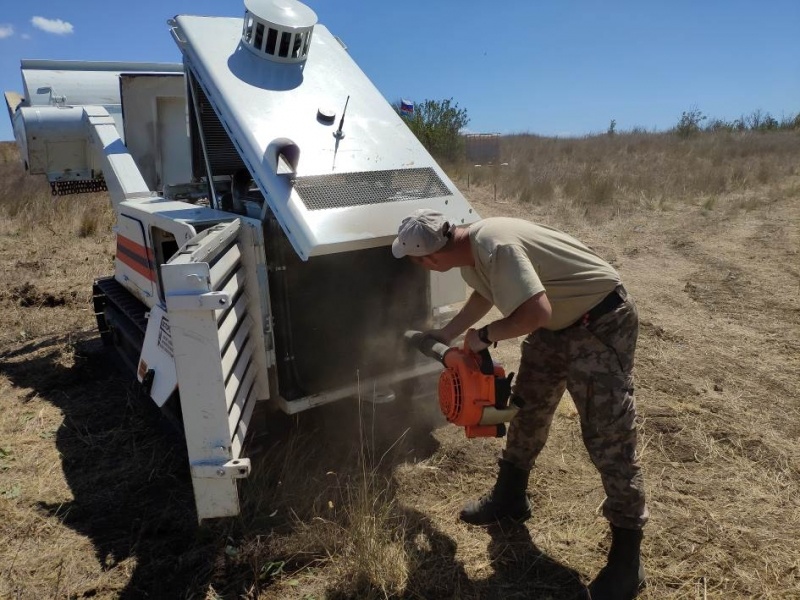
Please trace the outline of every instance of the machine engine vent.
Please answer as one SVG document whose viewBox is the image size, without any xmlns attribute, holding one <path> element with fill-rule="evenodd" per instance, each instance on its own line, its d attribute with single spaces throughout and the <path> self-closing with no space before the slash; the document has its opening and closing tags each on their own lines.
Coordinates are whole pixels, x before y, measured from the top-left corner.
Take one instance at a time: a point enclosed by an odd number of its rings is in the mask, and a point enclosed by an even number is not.
<svg viewBox="0 0 800 600">
<path fill-rule="evenodd" d="M 190 116 L 189 123 L 191 132 L 193 176 L 198 180 L 206 176 L 204 157 L 200 139 L 204 140 L 208 153 L 208 158 L 211 170 L 214 176 L 232 175 L 246 167 L 240 155 L 194 74 L 189 70 L 189 83 L 197 100 L 197 109 L 199 113 L 202 130 L 202 136 L 199 132 L 194 103 L 189 103 Z"/>
<path fill-rule="evenodd" d="M 245 0 L 245 12 L 242 35 L 242 44 L 255 54 L 272 61 L 284 63 L 299 63 L 305 61 L 309 50 L 313 28 L 317 21 L 317 17 L 313 10 L 295 0 Z"/>
<path fill-rule="evenodd" d="M 294 179 L 294 188 L 308 210 L 316 210 L 435 198 L 452 195 L 452 193 L 431 167 L 421 168 L 359 172 L 301 177 Z"/>
</svg>

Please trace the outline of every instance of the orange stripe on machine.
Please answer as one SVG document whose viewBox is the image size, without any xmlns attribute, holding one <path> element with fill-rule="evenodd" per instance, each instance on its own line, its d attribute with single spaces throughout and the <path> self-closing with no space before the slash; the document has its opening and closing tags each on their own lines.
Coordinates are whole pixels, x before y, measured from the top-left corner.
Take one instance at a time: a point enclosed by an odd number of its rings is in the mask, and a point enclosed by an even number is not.
<svg viewBox="0 0 800 600">
<path fill-rule="evenodd" d="M 150 249 L 122 236 L 117 235 L 117 247 L 116 258 L 139 274 L 153 282 L 156 282 L 156 275 L 152 267 L 153 263 L 153 254 Z"/>
<path fill-rule="evenodd" d="M 117 237 L 117 245 L 122 247 L 131 252 L 136 254 L 149 262 L 153 262 L 154 256 L 152 249 L 142 245 L 128 238 L 118 234 Z"/>
</svg>

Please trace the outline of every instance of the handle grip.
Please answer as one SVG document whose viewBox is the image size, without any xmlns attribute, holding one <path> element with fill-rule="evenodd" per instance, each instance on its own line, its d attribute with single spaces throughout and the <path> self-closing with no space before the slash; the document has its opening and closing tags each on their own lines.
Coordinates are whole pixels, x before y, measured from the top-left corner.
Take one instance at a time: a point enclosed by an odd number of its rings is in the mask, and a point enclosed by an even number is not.
<svg viewBox="0 0 800 600">
<path fill-rule="evenodd" d="M 429 335 L 425 335 L 423 332 L 414 330 L 407 330 L 404 335 L 405 340 L 413 347 L 420 351 L 424 355 L 434 359 L 446 366 L 444 356 L 451 348 Z M 465 339 L 463 351 L 467 354 L 475 357 L 481 372 L 486 375 L 494 375 L 494 363 L 488 348 L 484 349 L 477 353 L 472 351 L 467 344 Z"/>
<path fill-rule="evenodd" d="M 494 362 L 487 347 L 479 352 L 472 354 L 477 354 L 480 362 L 480 370 L 482 374 L 487 375 L 494 375 Z M 466 346 L 465 343 L 465 350 L 470 351 Z"/>
</svg>

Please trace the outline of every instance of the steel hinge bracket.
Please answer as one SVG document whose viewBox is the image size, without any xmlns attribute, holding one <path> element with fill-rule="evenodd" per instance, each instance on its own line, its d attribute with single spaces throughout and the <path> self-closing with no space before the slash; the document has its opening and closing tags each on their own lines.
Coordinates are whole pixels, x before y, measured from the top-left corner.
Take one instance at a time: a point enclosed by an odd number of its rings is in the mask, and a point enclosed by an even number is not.
<svg viewBox="0 0 800 600">
<path fill-rule="evenodd" d="M 206 293 L 194 294 L 183 294 L 167 295 L 166 302 L 168 311 L 179 310 L 222 310 L 228 308 L 231 304 L 231 294 L 221 291 L 211 291 Z"/>
<path fill-rule="evenodd" d="M 251 471 L 251 463 L 249 458 L 240 458 L 217 464 L 209 463 L 196 463 L 191 465 L 191 472 L 192 476 L 198 478 L 221 479 L 227 478 L 232 479 L 240 479 L 248 477 Z"/>
</svg>

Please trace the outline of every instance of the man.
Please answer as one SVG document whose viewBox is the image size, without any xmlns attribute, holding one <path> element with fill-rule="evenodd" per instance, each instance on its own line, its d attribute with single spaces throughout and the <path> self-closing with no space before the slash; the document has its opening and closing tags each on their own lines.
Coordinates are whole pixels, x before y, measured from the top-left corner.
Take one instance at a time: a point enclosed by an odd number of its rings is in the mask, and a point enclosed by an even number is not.
<svg viewBox="0 0 800 600">
<path fill-rule="evenodd" d="M 522 407 L 510 424 L 506 445 L 499 463 L 499 476 L 491 492 L 465 506 L 459 517 L 468 524 L 485 525 L 506 517 L 522 522 L 532 515 L 526 491 L 531 468 L 545 444 L 553 416 L 565 389 L 569 390 L 578 411 L 584 443 L 602 479 L 606 497 L 602 511 L 611 524 L 612 541 L 607 564 L 589 586 L 592 600 L 634 598 L 645 581 L 640 556 L 642 529 L 648 519 L 642 475 L 635 452 L 637 440 L 632 372 L 638 329 L 638 314 L 615 269 L 576 239 L 558 230 L 514 218 L 488 218 L 464 227 L 452 227 L 438 211 L 422 208 L 403 220 L 391 249 L 397 259 L 406 256 L 422 267 L 440 272 L 459 267 L 464 280 L 474 290 L 459 313 L 442 328 L 428 333 L 447 345 L 466 330 L 465 342 L 477 352 L 498 341 L 525 335 L 518 374 L 512 393 Z M 478 330 L 471 328 L 495 305 L 503 316 Z"/>
</svg>

